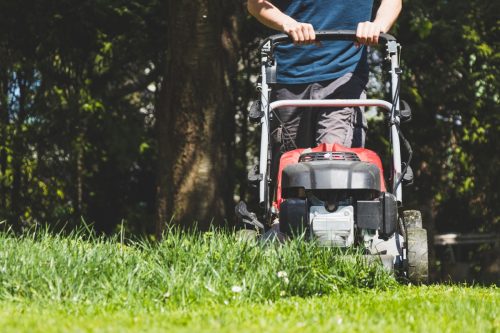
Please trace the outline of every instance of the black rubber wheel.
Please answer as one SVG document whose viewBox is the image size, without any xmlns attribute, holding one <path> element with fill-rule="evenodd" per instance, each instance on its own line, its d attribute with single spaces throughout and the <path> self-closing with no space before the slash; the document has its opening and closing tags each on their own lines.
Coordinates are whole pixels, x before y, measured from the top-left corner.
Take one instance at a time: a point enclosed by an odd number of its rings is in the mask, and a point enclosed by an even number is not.
<svg viewBox="0 0 500 333">
<path fill-rule="evenodd" d="M 422 228 L 422 219 L 419 211 L 405 211 L 403 214 L 403 219 L 405 228 L 405 232 L 407 261 L 407 275 L 410 281 L 415 284 L 423 284 L 428 283 L 429 273 L 428 246 L 427 231 Z"/>
<path fill-rule="evenodd" d="M 237 231 L 236 232 L 236 236 L 237 240 L 241 241 L 245 241 L 249 242 L 258 240 L 259 234 L 256 230 L 250 229 L 242 229 Z"/>
<path fill-rule="evenodd" d="M 404 224 L 406 228 L 410 227 L 419 228 L 423 228 L 421 212 L 417 210 L 406 210 L 408 211 L 403 211 L 403 214 Z"/>
<path fill-rule="evenodd" d="M 428 276 L 429 272 L 428 265 L 428 255 L 427 232 L 424 228 L 415 228 L 411 227 L 407 229 L 407 247 L 408 273 L 408 277 L 411 282 L 415 284 L 424 284 L 428 282 Z"/>
</svg>

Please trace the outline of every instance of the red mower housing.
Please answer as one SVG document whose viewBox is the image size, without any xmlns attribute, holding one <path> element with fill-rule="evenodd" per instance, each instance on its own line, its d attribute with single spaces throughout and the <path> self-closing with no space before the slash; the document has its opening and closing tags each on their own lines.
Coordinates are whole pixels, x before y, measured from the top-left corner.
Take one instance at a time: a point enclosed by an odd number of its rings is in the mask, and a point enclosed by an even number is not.
<svg viewBox="0 0 500 333">
<path fill-rule="evenodd" d="M 350 148 L 337 144 L 328 144 L 324 143 L 314 148 L 301 148 L 289 151 L 283 154 L 280 159 L 277 181 L 277 190 L 276 201 L 273 202 L 273 206 L 279 210 L 280 206 L 283 201 L 282 194 L 282 174 L 285 167 L 294 164 L 299 163 L 299 158 L 305 151 L 310 152 L 347 152 L 356 154 L 362 162 L 366 162 L 374 164 L 380 171 L 380 192 L 386 192 L 386 188 L 383 173 L 383 167 L 379 156 L 374 151 L 364 148 Z"/>
</svg>

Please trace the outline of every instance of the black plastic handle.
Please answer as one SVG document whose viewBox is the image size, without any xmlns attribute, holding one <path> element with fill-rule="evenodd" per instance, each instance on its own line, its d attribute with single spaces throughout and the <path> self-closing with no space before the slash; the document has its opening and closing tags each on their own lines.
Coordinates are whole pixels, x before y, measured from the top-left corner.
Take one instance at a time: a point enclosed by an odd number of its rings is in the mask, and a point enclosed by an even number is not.
<svg viewBox="0 0 500 333">
<path fill-rule="evenodd" d="M 326 30 L 322 31 L 315 31 L 316 41 L 332 41 L 336 40 L 355 41 L 357 40 L 356 35 L 356 31 L 352 30 L 335 30 L 329 31 Z M 274 46 L 279 43 L 292 43 L 293 41 L 291 37 L 285 34 L 277 34 L 269 37 L 265 39 L 263 43 L 261 44 L 261 48 L 269 42 L 271 43 L 271 49 L 274 49 Z M 379 42 L 386 43 L 390 41 L 396 41 L 395 37 L 389 34 L 381 33 L 379 37 Z"/>
</svg>

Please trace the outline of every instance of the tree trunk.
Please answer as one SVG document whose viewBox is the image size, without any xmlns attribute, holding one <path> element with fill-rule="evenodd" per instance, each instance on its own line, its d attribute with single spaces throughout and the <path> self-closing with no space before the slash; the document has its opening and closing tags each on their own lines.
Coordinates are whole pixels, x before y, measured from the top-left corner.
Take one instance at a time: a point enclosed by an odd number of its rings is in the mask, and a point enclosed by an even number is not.
<svg viewBox="0 0 500 333">
<path fill-rule="evenodd" d="M 1 73 L 0 82 L 0 143 L 1 141 L 0 148 L 0 210 L 7 210 L 7 199 L 8 189 L 5 183 L 5 179 L 7 170 L 7 128 L 9 124 L 9 119 L 8 92 L 9 84 L 8 71 L 4 69 Z"/>
<path fill-rule="evenodd" d="M 24 147 L 24 135 L 22 129 L 24 123 L 27 115 L 27 97 L 29 86 L 28 80 L 26 78 L 28 75 L 22 71 L 17 71 L 17 85 L 19 89 L 18 104 L 18 109 L 16 122 L 12 140 L 12 177 L 11 202 L 11 207 L 10 207 L 14 220 L 11 222 L 15 225 L 21 226 L 24 217 L 23 214 L 23 206 L 22 202 L 23 196 L 23 191 L 22 187 L 23 179 L 23 173 L 22 169 L 23 165 Z"/>
<path fill-rule="evenodd" d="M 232 205 L 233 177 L 228 165 L 232 158 L 234 127 L 234 115 L 231 109 L 231 91 L 228 87 L 229 78 L 226 72 L 233 59 L 228 59 L 228 40 L 225 25 L 228 17 L 224 10 L 229 6 L 223 1 L 196 0 L 198 1 L 170 1 L 168 11 L 168 22 L 169 48 L 167 52 L 165 71 L 156 112 L 158 145 L 156 232 L 159 237 L 166 224 L 172 220 L 185 226 L 196 225 L 201 228 L 206 228 L 212 221 L 221 222 Z"/>
</svg>

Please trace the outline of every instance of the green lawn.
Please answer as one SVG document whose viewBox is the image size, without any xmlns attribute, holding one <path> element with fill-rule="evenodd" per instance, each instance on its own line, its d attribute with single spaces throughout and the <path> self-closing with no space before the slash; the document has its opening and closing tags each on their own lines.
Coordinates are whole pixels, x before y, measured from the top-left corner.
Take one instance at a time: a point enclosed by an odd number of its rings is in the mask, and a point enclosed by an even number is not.
<svg viewBox="0 0 500 333">
<path fill-rule="evenodd" d="M 120 238 L 108 239 L 83 236 L 75 233 L 68 236 L 53 236 L 43 232 L 23 235 L 0 234 L 0 332 L 241 332 L 330 332 L 500 332 L 500 291 L 496 288 L 456 286 L 410 286 L 399 284 L 376 265 L 368 264 L 350 252 L 348 258 L 337 250 L 319 248 L 310 243 L 292 242 L 285 245 L 262 245 L 238 241 L 234 236 L 217 232 L 193 235 L 171 233 L 159 246 L 145 242 L 120 242 Z"/>
<path fill-rule="evenodd" d="M 403 286 L 393 290 L 380 292 L 367 290 L 356 293 L 342 293 L 320 297 L 302 298 L 294 297 L 267 303 L 244 303 L 231 301 L 227 304 L 199 304 L 189 307 L 178 307 L 170 305 L 159 306 L 150 308 L 105 306 L 81 303 L 67 304 L 53 303 L 1 302 L 0 325 L 2 332 L 153 332 L 159 331 L 185 332 L 373 332 L 500 332 L 500 293 L 498 289 L 443 286 L 421 287 L 409 287 Z"/>
</svg>

